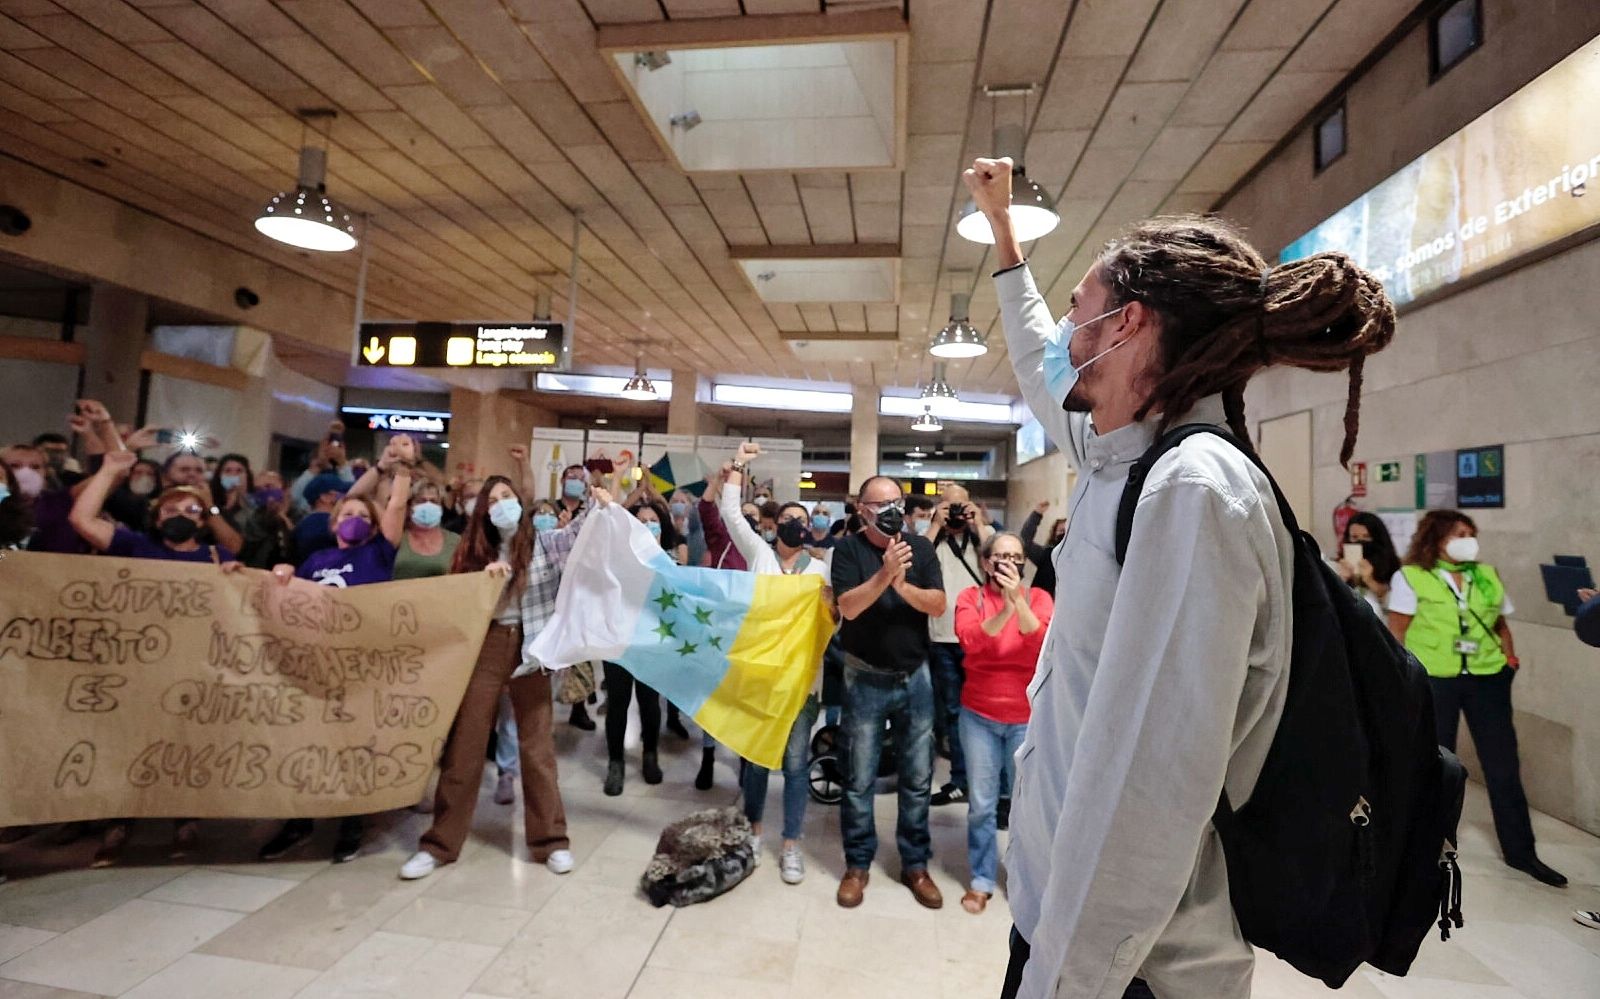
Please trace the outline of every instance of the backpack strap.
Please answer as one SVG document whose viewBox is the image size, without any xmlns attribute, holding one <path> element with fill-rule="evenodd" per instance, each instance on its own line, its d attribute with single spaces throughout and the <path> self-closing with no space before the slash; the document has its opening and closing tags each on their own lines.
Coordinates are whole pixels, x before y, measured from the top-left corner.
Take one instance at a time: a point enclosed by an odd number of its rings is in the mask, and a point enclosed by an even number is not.
<svg viewBox="0 0 1600 999">
<path fill-rule="evenodd" d="M 1298 524 L 1288 503 L 1277 483 L 1254 450 L 1225 429 L 1213 424 L 1189 424 L 1175 428 L 1163 435 L 1131 466 L 1118 509 L 1115 539 L 1115 553 L 1118 564 L 1123 565 L 1131 538 L 1134 518 L 1146 479 L 1159 459 L 1191 437 L 1201 434 L 1211 434 L 1221 438 L 1245 455 L 1267 478 L 1273 489 L 1281 516 L 1292 538 L 1299 535 Z"/>
</svg>

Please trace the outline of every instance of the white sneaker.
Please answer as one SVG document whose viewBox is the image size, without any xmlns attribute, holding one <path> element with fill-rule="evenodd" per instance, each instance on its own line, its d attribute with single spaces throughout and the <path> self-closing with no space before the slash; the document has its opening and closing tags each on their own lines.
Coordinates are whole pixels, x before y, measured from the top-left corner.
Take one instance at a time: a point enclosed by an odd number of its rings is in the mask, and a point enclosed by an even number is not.
<svg viewBox="0 0 1600 999">
<path fill-rule="evenodd" d="M 400 868 L 399 877 L 404 880 L 416 880 L 426 877 L 435 871 L 438 865 L 437 859 L 430 853 L 426 851 L 418 851 Z"/>
<path fill-rule="evenodd" d="M 805 865 L 800 848 L 796 846 L 783 849 L 780 855 L 780 877 L 786 884 L 795 885 L 801 883 L 805 876 Z"/>
<path fill-rule="evenodd" d="M 554 874 L 561 875 L 571 872 L 576 864 L 571 850 L 556 850 L 549 855 L 545 862 L 546 867 Z"/>
<path fill-rule="evenodd" d="M 1595 929 L 1600 929 L 1600 911 L 1584 910 L 1573 911 L 1573 919 L 1577 922 L 1585 926 Z"/>
<path fill-rule="evenodd" d="M 750 844 L 753 852 L 754 866 L 759 866 L 762 858 L 762 841 L 760 835 L 752 835 L 750 838 Z"/>
</svg>

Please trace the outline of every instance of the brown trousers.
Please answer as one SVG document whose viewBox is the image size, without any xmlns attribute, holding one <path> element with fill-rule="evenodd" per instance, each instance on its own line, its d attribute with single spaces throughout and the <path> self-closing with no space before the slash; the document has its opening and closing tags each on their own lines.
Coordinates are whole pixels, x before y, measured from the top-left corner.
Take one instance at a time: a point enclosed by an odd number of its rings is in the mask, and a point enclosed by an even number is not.
<svg viewBox="0 0 1600 999">
<path fill-rule="evenodd" d="M 532 859 L 542 863 L 552 852 L 569 848 L 563 802 L 559 792 L 553 732 L 552 686 L 549 673 L 536 673 L 508 680 L 522 660 L 521 627 L 491 624 L 444 751 L 431 826 L 420 845 L 442 863 L 454 863 L 468 834 L 479 795 L 489 737 L 494 727 L 499 696 L 508 683 L 517 725 L 526 837 Z"/>
</svg>

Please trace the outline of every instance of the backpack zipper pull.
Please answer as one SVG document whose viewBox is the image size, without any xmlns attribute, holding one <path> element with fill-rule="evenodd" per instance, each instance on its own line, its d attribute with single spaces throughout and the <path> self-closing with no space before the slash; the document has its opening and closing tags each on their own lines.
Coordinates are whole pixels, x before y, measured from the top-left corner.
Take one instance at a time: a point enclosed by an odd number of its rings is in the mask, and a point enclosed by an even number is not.
<svg viewBox="0 0 1600 999">
<path fill-rule="evenodd" d="M 1349 816 L 1351 823 L 1359 827 L 1365 827 L 1371 824 L 1371 807 L 1365 796 L 1360 796 Z"/>
</svg>

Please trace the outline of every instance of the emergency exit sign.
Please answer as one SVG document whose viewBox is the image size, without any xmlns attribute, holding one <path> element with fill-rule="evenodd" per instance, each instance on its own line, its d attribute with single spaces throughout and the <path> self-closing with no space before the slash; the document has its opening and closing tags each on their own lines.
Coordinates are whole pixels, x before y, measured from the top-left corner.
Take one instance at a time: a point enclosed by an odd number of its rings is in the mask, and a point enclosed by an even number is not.
<svg viewBox="0 0 1600 999">
<path fill-rule="evenodd" d="M 357 365 L 363 367 L 445 368 L 506 368 L 522 370 L 560 370 L 563 366 L 564 324 L 553 322 L 514 323 L 516 324 L 420 322 L 416 323 L 363 323 L 356 346 Z"/>
</svg>

